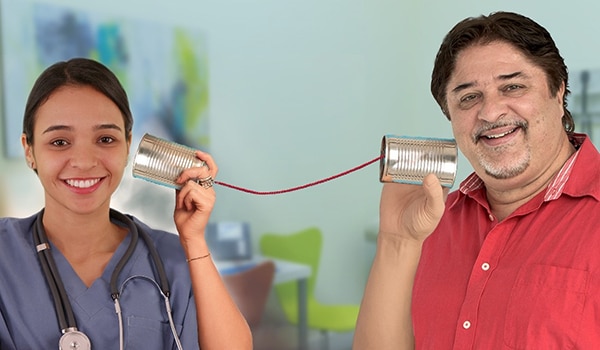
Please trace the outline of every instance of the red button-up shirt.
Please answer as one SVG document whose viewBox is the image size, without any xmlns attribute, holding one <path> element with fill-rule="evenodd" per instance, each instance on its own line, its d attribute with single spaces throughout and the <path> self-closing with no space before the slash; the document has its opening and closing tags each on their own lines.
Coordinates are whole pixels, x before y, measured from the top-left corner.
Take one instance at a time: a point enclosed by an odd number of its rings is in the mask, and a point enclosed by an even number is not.
<svg viewBox="0 0 600 350">
<path fill-rule="evenodd" d="M 460 189 L 449 195 L 445 214 L 435 232 L 425 241 L 413 292 L 413 321 L 417 349 L 544 349 L 600 349 L 600 155 L 588 138 L 576 134 L 575 141 L 581 143 L 579 150 L 570 158 L 548 187 L 501 222 L 497 221 L 491 213 L 482 180 L 473 174 L 462 183 Z"/>
</svg>

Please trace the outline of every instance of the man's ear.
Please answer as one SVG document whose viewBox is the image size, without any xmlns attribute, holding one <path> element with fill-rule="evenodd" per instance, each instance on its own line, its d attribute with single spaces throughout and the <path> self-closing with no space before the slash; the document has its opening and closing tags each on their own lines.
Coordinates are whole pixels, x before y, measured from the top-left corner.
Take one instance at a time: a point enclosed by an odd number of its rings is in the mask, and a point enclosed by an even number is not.
<svg viewBox="0 0 600 350">
<path fill-rule="evenodd" d="M 559 87 L 556 94 L 559 99 L 559 102 L 561 106 L 564 106 L 565 91 L 566 89 L 564 80 Z"/>
</svg>

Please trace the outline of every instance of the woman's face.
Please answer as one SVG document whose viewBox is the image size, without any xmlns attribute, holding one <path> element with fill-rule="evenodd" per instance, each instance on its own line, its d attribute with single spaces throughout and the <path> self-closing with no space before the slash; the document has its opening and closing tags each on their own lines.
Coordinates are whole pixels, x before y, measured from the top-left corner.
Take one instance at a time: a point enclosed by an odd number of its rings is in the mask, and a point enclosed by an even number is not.
<svg viewBox="0 0 600 350">
<path fill-rule="evenodd" d="M 40 106 L 35 116 L 34 144 L 28 146 L 23 135 L 22 140 L 28 164 L 33 165 L 45 190 L 45 209 L 69 210 L 81 214 L 91 213 L 98 209 L 107 210 L 110 206 L 110 198 L 120 183 L 127 161 L 130 144 L 127 140 L 123 117 L 117 106 L 106 96 L 89 86 L 63 86 L 51 94 L 46 102 Z"/>
</svg>

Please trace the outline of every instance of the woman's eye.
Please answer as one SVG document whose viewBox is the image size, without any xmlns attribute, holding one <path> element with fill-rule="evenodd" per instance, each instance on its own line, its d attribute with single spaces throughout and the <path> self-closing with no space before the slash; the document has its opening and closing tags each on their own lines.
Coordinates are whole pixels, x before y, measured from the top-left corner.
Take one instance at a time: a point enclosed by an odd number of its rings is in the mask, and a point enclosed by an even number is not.
<svg viewBox="0 0 600 350">
<path fill-rule="evenodd" d="M 58 139 L 51 142 L 51 144 L 55 146 L 60 147 L 68 145 L 68 143 L 67 141 L 62 139 Z"/>
<path fill-rule="evenodd" d="M 104 143 L 109 144 L 113 142 L 114 142 L 114 138 L 107 136 L 103 136 L 105 137 L 101 137 L 99 141 L 100 143 Z"/>
</svg>

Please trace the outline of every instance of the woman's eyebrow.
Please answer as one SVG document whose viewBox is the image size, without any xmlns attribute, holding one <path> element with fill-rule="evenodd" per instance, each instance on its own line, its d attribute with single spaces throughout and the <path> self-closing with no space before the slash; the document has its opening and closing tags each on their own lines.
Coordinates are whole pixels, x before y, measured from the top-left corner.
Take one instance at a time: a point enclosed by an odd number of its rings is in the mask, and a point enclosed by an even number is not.
<svg viewBox="0 0 600 350">
<path fill-rule="evenodd" d="M 48 133 L 54 131 L 62 130 L 69 131 L 74 131 L 73 127 L 66 125 L 52 125 L 43 131 L 42 134 Z M 113 129 L 115 130 L 122 131 L 121 127 L 115 124 L 110 123 L 108 124 L 102 124 L 96 125 L 93 129 L 97 131 L 98 130 Z"/>
<path fill-rule="evenodd" d="M 73 129 L 72 127 L 65 125 L 52 125 L 43 131 L 42 134 L 48 133 L 54 131 L 61 130 L 72 131 Z"/>
<path fill-rule="evenodd" d="M 94 127 L 95 130 L 112 129 L 119 130 L 117 131 L 122 131 L 122 128 L 119 126 L 115 124 L 101 124 Z"/>
</svg>

